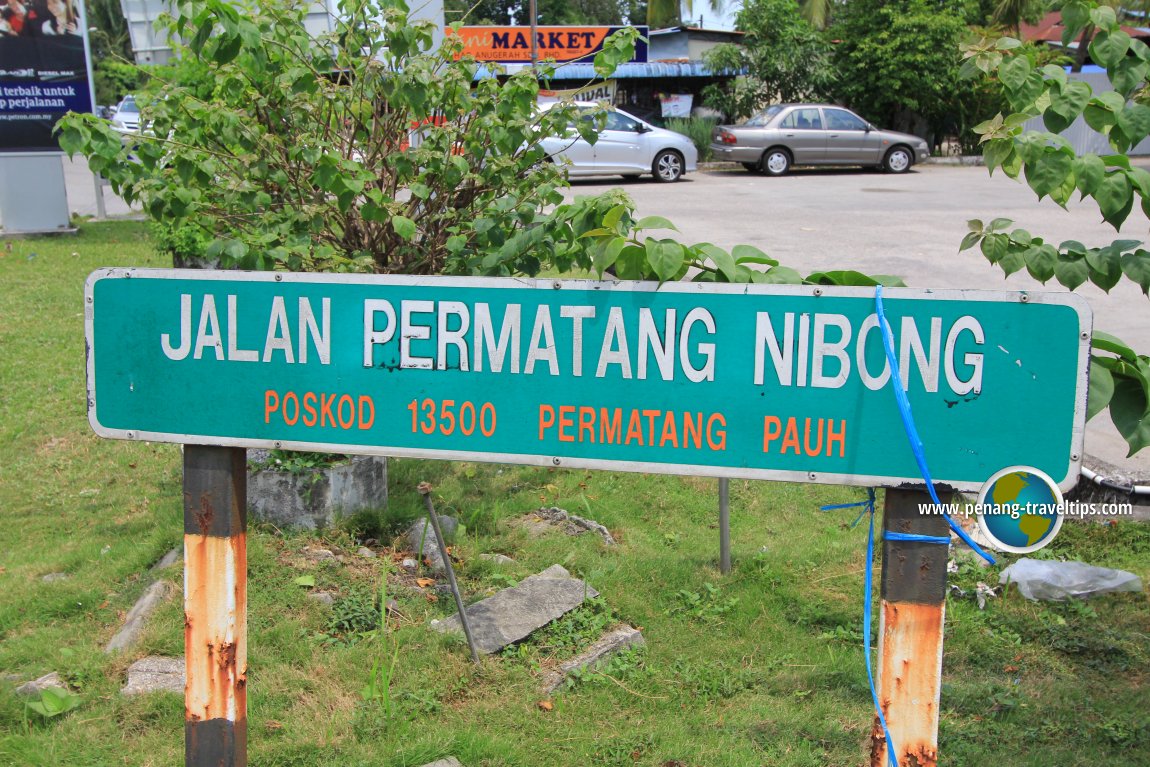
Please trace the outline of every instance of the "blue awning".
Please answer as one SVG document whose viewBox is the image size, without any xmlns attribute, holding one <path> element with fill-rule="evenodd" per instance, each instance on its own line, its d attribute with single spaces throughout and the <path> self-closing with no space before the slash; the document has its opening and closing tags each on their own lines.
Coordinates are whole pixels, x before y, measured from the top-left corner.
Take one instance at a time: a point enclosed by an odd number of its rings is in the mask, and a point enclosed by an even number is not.
<svg viewBox="0 0 1150 767">
<path fill-rule="evenodd" d="M 691 61 L 689 62 L 664 62 L 626 63 L 619 66 L 611 77 L 618 79 L 641 78 L 712 77 L 718 75 L 735 76 L 743 72 L 713 72 L 701 62 Z M 570 63 L 557 66 L 552 80 L 572 80 L 587 81 L 600 79 L 591 63 Z M 492 77 L 495 73 L 480 65 L 475 75 L 476 80 Z M 529 65 L 506 65 L 507 72 L 512 73 Z"/>
</svg>

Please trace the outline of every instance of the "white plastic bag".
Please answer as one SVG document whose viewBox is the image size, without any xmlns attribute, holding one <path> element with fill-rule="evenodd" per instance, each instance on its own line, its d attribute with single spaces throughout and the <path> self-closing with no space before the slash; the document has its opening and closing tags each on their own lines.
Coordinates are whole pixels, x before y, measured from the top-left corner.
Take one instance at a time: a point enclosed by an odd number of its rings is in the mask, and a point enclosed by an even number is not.
<svg viewBox="0 0 1150 767">
<path fill-rule="evenodd" d="M 1062 601 L 1071 598 L 1086 598 L 1103 593 L 1116 592 L 1138 592 L 1143 589 L 1139 577 L 1130 572 L 1088 565 L 1073 561 L 1064 562 L 1023 558 L 1003 570 L 1000 576 L 1000 584 L 1015 583 L 1024 598 L 1032 600 Z"/>
</svg>

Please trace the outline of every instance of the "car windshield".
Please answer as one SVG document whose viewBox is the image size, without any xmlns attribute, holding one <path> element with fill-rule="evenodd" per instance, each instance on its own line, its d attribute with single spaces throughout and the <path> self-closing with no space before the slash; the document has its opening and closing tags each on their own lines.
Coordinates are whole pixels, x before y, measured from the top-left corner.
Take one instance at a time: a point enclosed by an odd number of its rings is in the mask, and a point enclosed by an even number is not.
<svg viewBox="0 0 1150 767">
<path fill-rule="evenodd" d="M 138 113 L 139 109 L 133 98 L 126 98 L 121 103 L 118 109 L 118 112 L 125 113 Z"/>
<path fill-rule="evenodd" d="M 783 105 L 772 105 L 763 111 L 748 119 L 745 125 L 755 127 L 761 127 L 765 125 L 782 110 Z"/>
</svg>

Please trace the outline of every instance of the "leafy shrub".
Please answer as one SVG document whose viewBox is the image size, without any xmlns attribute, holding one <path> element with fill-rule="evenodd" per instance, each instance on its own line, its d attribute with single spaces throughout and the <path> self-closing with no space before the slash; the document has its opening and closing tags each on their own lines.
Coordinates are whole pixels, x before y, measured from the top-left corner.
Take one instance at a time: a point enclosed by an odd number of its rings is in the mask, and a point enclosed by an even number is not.
<svg viewBox="0 0 1150 767">
<path fill-rule="evenodd" d="M 719 122 L 718 118 L 706 117 L 691 117 L 689 118 L 671 118 L 666 121 L 666 128 L 680 133 L 691 139 L 698 151 L 700 161 L 708 161 L 713 158 L 710 149 L 712 130 Z"/>
</svg>

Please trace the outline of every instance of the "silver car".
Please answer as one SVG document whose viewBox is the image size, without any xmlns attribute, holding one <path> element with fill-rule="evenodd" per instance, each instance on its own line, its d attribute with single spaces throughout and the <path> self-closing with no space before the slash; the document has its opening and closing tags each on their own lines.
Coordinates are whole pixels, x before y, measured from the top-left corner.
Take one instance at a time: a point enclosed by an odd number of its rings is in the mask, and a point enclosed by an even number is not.
<svg viewBox="0 0 1150 767">
<path fill-rule="evenodd" d="M 854 113 L 840 106 L 820 104 L 783 104 L 771 106 L 741 125 L 721 125 L 713 129 L 711 149 L 716 160 L 739 162 L 750 171 L 776 176 L 784 175 L 793 165 L 814 166 L 878 166 L 892 173 L 905 173 L 912 165 L 929 158 L 929 147 L 923 139 L 910 134 L 880 130 Z"/>
<path fill-rule="evenodd" d="M 684 173 L 696 171 L 697 165 L 697 149 L 689 138 L 679 133 L 655 127 L 621 110 L 607 111 L 605 126 L 593 145 L 581 138 L 572 124 L 565 136 L 554 136 L 543 138 L 542 145 L 553 161 L 567 166 L 569 176 L 615 175 L 636 176 L 650 173 L 659 182 L 677 182 Z M 576 104 L 578 110 L 589 118 L 599 106 L 588 103 Z"/>
</svg>

